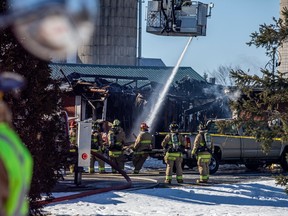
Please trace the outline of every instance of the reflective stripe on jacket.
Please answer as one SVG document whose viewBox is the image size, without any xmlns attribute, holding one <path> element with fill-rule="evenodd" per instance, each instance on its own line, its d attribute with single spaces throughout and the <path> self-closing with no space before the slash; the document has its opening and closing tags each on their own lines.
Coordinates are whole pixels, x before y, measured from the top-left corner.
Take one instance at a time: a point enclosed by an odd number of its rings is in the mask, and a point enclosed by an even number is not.
<svg viewBox="0 0 288 216">
<path fill-rule="evenodd" d="M 70 129 L 69 134 L 70 143 L 73 145 L 77 145 L 77 140 L 76 131 L 77 133 L 76 129 Z"/>
<path fill-rule="evenodd" d="M 70 141 L 73 145 L 76 141 L 76 137 L 75 136 L 71 136 L 70 139 Z"/>
<path fill-rule="evenodd" d="M 120 132 L 116 133 L 114 131 L 110 130 L 108 133 L 108 138 L 109 152 L 109 156 L 112 157 L 118 157 L 123 153 L 122 149 L 125 142 L 125 135 L 124 131 L 121 130 Z"/>
<path fill-rule="evenodd" d="M 7 201 L 4 205 L 5 211 L 8 216 L 16 215 L 18 216 L 27 215 L 29 210 L 27 197 L 30 187 L 33 169 L 33 161 L 30 153 L 24 145 L 16 133 L 5 123 L 0 123 L 0 159 L 2 160 L 5 167 L 8 175 L 9 189 L 9 196 Z"/>
<path fill-rule="evenodd" d="M 98 140 L 97 136 L 93 135 L 92 134 L 92 138 L 91 141 L 96 143 L 97 141 L 98 143 Z"/>
<path fill-rule="evenodd" d="M 146 145 L 149 145 L 153 142 L 150 140 L 143 140 L 139 143 Z"/>
<path fill-rule="evenodd" d="M 167 152 L 165 155 L 165 157 L 169 160 L 176 160 L 177 157 L 182 157 L 182 153 L 178 152 L 171 152 L 173 153 Z"/>
<path fill-rule="evenodd" d="M 212 157 L 210 153 L 208 152 L 199 152 L 197 155 L 197 159 L 199 159 L 203 162 L 210 162 L 211 157 Z"/>
<path fill-rule="evenodd" d="M 103 150 L 103 143 L 101 135 L 101 133 L 97 132 L 93 132 L 91 136 L 91 150 L 93 150 L 95 152 L 102 152 Z"/>
<path fill-rule="evenodd" d="M 135 141 L 134 148 L 134 154 L 139 155 L 147 153 L 145 150 L 150 150 L 152 146 L 152 138 L 153 140 L 152 134 L 147 131 L 141 131 L 137 137 Z"/>
<path fill-rule="evenodd" d="M 109 151 L 109 156 L 112 157 L 119 157 L 122 153 L 122 151 Z"/>
</svg>

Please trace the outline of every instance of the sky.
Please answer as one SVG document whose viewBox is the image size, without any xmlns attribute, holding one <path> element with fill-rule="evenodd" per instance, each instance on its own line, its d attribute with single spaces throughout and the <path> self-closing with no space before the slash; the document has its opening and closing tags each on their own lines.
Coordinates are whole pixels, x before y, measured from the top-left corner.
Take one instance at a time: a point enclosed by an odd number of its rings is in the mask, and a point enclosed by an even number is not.
<svg viewBox="0 0 288 216">
<path fill-rule="evenodd" d="M 68 216 L 111 215 L 140 216 L 144 215 L 153 216 L 193 216 L 197 215 L 218 216 L 271 216 L 288 215 L 288 195 L 284 193 L 284 188 L 275 185 L 275 181 L 271 176 L 271 180 L 268 179 L 234 184 L 215 184 L 211 186 L 193 186 L 162 188 L 155 188 L 135 190 L 125 190 L 113 191 L 72 200 L 47 205 L 43 210 L 51 216 Z M 144 167 L 144 171 L 148 167 L 153 168 L 153 164 L 158 167 L 160 161 L 156 159 L 150 159 L 145 162 Z M 58 197 L 70 195 L 72 193 L 54 193 L 53 196 Z"/>
<path fill-rule="evenodd" d="M 251 33 L 259 30 L 259 26 L 264 23 L 269 24 L 273 23 L 272 17 L 279 18 L 280 4 L 280 0 L 201 0 L 202 3 L 207 3 L 214 2 L 214 7 L 212 10 L 212 16 L 207 21 L 207 29 L 206 36 L 200 36 L 193 39 L 180 66 L 188 66 L 192 68 L 202 76 L 205 71 L 208 75 L 220 66 L 224 66 L 239 67 L 246 72 L 249 68 L 249 73 L 258 74 L 260 68 L 264 68 L 269 59 L 265 55 L 265 50 L 261 48 L 249 47 L 246 43 L 250 41 L 250 37 Z M 142 35 L 142 58 L 160 58 L 168 66 L 175 66 L 188 40 L 188 37 L 182 37 L 160 36 L 151 34 L 145 32 L 146 24 L 145 15 L 146 17 L 146 7 L 148 0 L 143 3 L 143 20 L 142 24 L 143 28 Z"/>
</svg>

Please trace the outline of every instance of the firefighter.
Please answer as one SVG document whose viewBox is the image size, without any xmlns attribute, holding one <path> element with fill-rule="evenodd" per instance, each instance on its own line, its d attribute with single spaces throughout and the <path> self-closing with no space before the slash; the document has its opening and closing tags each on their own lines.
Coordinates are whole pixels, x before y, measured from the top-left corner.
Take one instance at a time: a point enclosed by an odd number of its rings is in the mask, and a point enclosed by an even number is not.
<svg viewBox="0 0 288 216">
<path fill-rule="evenodd" d="M 109 154 L 110 160 L 114 162 L 120 169 L 124 170 L 124 164 L 125 158 L 123 153 L 123 149 L 125 142 L 125 133 L 121 127 L 120 126 L 120 121 L 117 119 L 116 118 L 113 122 L 112 126 L 108 133 L 108 144 Z M 116 170 L 112 168 L 112 173 L 116 173 Z"/>
<path fill-rule="evenodd" d="M 70 147 L 70 153 L 74 155 L 75 154 L 76 154 L 78 146 L 77 148 L 77 125 L 76 120 L 75 122 L 74 120 L 70 122 L 69 127 L 69 131 Z M 74 163 L 70 165 L 69 166 L 70 173 L 74 173 L 75 164 L 73 164 L 77 162 L 75 160 Z M 74 158 L 73 156 L 72 158 Z"/>
<path fill-rule="evenodd" d="M 101 155 L 103 155 L 104 151 L 105 151 L 105 147 L 102 139 L 101 128 L 99 124 L 99 123 L 96 122 L 93 126 L 92 130 L 91 141 L 91 151 L 92 153 L 95 152 Z M 100 174 L 106 173 L 105 170 L 105 162 L 91 154 L 90 161 L 89 173 L 94 173 L 94 166 L 96 160 L 98 163 L 98 170 Z"/>
<path fill-rule="evenodd" d="M 76 128 L 77 124 L 76 121 L 71 121 L 69 127 L 69 133 L 70 143 L 71 147 L 77 147 L 77 133 Z"/>
<path fill-rule="evenodd" d="M 141 123 L 140 128 L 141 131 L 137 137 L 135 142 L 133 148 L 132 148 L 134 152 L 132 161 L 134 166 L 134 174 L 138 174 L 149 155 L 147 151 L 153 150 L 152 149 L 152 143 L 153 139 L 151 134 L 148 129 L 149 128 L 147 124 L 145 123 Z"/>
<path fill-rule="evenodd" d="M 12 114 L 5 102 L 2 99 L 3 93 L 15 89 L 19 89 L 23 84 L 23 78 L 14 74 L 5 72 L 0 75 L 0 150 L 0 215 L 13 215 L 21 216 L 28 215 L 29 209 L 29 205 L 27 197 L 29 193 L 33 170 L 33 160 L 29 151 L 13 129 L 12 124 Z"/>
<path fill-rule="evenodd" d="M 192 157 L 196 156 L 198 169 L 200 175 L 200 179 L 197 180 L 197 183 L 207 183 L 209 179 L 209 166 L 212 154 L 214 149 L 210 134 L 208 132 L 207 123 L 206 125 L 200 124 L 199 127 L 198 133 L 196 137 L 194 142 L 194 146 L 192 150 Z"/>
<path fill-rule="evenodd" d="M 163 141 L 162 141 L 161 145 L 164 149 L 165 153 L 164 160 L 167 166 L 166 167 L 166 176 L 165 183 L 167 183 L 171 184 L 172 178 L 172 174 L 174 165 L 175 165 L 176 171 L 176 179 L 178 183 L 183 183 L 183 172 L 182 167 L 183 157 L 182 153 L 184 152 L 185 148 L 184 143 L 184 139 L 182 135 L 178 133 L 179 125 L 174 122 L 172 122 L 169 127 L 170 133 L 166 135 Z"/>
</svg>

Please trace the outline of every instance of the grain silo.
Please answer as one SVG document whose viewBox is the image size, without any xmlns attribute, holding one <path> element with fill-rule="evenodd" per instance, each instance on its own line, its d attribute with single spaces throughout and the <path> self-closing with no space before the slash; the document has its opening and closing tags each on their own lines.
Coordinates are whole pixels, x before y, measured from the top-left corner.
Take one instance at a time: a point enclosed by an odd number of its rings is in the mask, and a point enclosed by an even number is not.
<svg viewBox="0 0 288 216">
<path fill-rule="evenodd" d="M 137 10 L 138 0 L 100 0 L 99 18 L 95 24 L 95 31 L 89 42 L 79 47 L 78 52 L 78 57 L 77 62 L 87 64 L 110 65 L 136 65 L 137 61 Z"/>
<path fill-rule="evenodd" d="M 286 38 L 286 40 L 283 44 L 283 46 L 279 48 L 280 55 L 280 59 L 281 63 L 278 69 L 281 73 L 283 73 L 287 74 L 288 72 L 288 41 Z M 286 7 L 288 8 L 288 0 L 280 0 L 280 17 L 283 18 L 282 13 L 283 8 Z"/>
</svg>

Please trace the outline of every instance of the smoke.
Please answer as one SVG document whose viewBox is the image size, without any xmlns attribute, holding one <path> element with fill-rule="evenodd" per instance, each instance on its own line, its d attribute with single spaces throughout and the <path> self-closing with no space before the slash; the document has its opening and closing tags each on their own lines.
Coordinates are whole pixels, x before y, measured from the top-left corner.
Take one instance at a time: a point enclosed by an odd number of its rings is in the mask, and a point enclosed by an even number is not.
<svg viewBox="0 0 288 216">
<path fill-rule="evenodd" d="M 225 89 L 224 92 L 230 100 L 235 101 L 236 101 L 240 98 L 241 94 L 241 91 L 240 90 L 232 91 L 232 93 L 229 89 Z"/>
<path fill-rule="evenodd" d="M 203 93 L 208 96 L 212 96 L 217 100 L 222 100 L 226 98 L 231 99 L 229 100 L 235 101 L 239 99 L 241 95 L 241 92 L 238 90 L 232 90 L 229 88 L 224 88 L 223 90 L 223 87 L 218 85 L 212 85 L 203 89 Z"/>
<path fill-rule="evenodd" d="M 203 89 L 203 93 L 208 97 L 206 98 L 214 98 L 217 105 L 223 112 L 222 117 L 229 117 L 229 119 L 232 115 L 232 112 L 230 107 L 229 105 L 229 101 L 236 101 L 240 98 L 241 94 L 242 93 L 238 90 L 232 90 L 229 88 L 224 88 L 221 86 L 216 85 L 212 85 Z M 214 105 L 215 107 L 215 103 L 213 103 Z"/>
<path fill-rule="evenodd" d="M 217 100 L 224 99 L 222 98 L 226 97 L 224 93 L 222 88 L 218 88 L 220 87 L 217 85 L 212 85 L 203 89 L 203 93 L 209 97 L 210 96 L 211 98 L 215 98 Z"/>
</svg>

